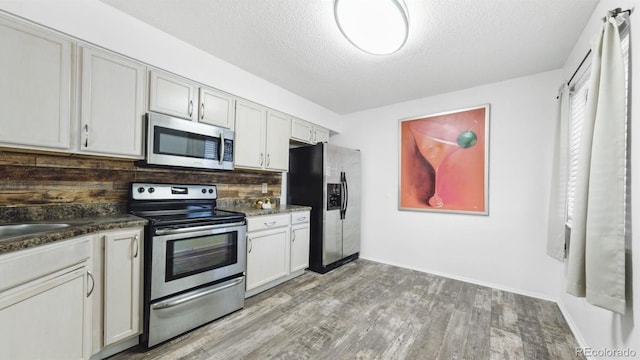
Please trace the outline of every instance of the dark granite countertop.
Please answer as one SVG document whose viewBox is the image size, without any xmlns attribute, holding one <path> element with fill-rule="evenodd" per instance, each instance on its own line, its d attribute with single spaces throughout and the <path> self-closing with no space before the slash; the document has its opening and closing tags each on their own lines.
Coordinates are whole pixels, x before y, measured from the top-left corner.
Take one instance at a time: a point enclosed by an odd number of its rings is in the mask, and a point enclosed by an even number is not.
<svg viewBox="0 0 640 360">
<path fill-rule="evenodd" d="M 122 228 L 142 226 L 146 225 L 148 221 L 142 218 L 128 214 L 122 214 L 118 215 L 114 215 L 69 219 L 65 220 L 33 221 L 32 223 L 44 224 L 49 223 L 60 223 L 71 224 L 68 227 L 47 231 L 12 237 L 4 240 L 0 240 L 0 254 L 3 254 L 63 240 L 87 234 L 108 230 Z M 18 224 L 27 224 L 30 222 L 21 222 Z M 10 225 L 8 222 L 0 225 Z"/>
<path fill-rule="evenodd" d="M 0 221 L 0 225 L 23 224 L 36 223 L 40 224 L 55 223 L 60 223 L 71 224 L 68 227 L 8 238 L 0 241 L 0 255 L 7 253 L 64 240 L 83 235 L 107 230 L 140 226 L 144 226 L 149 222 L 145 219 L 129 214 L 110 214 L 85 217 L 64 218 L 62 215 L 60 218 L 29 221 L 16 221 L 19 217 L 13 216 L 14 222 L 5 223 Z M 235 211 L 245 213 L 247 217 L 256 216 L 289 213 L 301 211 L 310 211 L 311 207 L 307 206 L 289 205 L 277 205 L 270 209 L 257 209 L 245 203 L 241 204 L 226 204 L 220 209 Z"/>
<path fill-rule="evenodd" d="M 255 216 L 268 215 L 287 213 L 297 212 L 302 211 L 310 211 L 311 207 L 307 206 L 291 205 L 281 205 L 275 206 L 271 209 L 259 209 L 252 207 L 244 205 L 238 206 L 231 206 L 220 209 L 234 211 L 245 213 L 247 217 Z"/>
</svg>

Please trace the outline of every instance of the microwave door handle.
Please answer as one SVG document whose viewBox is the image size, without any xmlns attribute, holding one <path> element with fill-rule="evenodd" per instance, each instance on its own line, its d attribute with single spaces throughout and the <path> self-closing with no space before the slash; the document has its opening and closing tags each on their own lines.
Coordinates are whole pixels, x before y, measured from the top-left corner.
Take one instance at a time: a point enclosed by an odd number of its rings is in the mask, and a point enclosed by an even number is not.
<svg viewBox="0 0 640 360">
<path fill-rule="evenodd" d="M 221 142 L 220 143 L 220 154 L 219 163 L 221 166 L 224 160 L 225 150 L 225 145 L 224 132 L 222 131 L 220 135 Z"/>
</svg>

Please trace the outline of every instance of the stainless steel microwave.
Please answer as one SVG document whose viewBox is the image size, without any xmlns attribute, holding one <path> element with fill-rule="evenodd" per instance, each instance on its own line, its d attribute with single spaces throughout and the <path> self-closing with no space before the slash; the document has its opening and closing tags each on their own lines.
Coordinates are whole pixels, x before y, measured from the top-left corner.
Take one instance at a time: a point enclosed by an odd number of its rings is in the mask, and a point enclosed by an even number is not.
<svg viewBox="0 0 640 360">
<path fill-rule="evenodd" d="M 147 117 L 147 140 L 146 165 L 170 166 L 196 168 L 211 170 L 233 170 L 234 146 L 234 132 L 228 129 L 177 118 L 158 113 L 148 112 Z"/>
</svg>

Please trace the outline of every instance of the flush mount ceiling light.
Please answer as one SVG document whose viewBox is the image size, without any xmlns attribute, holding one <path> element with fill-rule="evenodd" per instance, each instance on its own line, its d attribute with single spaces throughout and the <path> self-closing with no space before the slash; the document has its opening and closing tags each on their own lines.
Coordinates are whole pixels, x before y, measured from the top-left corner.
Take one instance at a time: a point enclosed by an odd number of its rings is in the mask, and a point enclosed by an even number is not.
<svg viewBox="0 0 640 360">
<path fill-rule="evenodd" d="M 338 26 L 344 36 L 355 46 L 363 51 L 375 55 L 384 55 L 391 54 L 399 50 L 407 40 L 409 19 L 407 9 L 403 0 L 335 0 L 334 7 L 334 15 Z"/>
</svg>

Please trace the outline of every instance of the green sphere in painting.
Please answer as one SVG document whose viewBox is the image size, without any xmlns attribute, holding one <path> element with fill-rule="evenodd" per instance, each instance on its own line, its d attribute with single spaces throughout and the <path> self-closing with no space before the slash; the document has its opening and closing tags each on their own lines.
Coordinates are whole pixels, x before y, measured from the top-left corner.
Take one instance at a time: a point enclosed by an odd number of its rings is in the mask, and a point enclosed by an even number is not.
<svg viewBox="0 0 640 360">
<path fill-rule="evenodd" d="M 459 146 L 464 149 L 471 147 L 477 143 L 477 135 L 472 131 L 464 131 L 458 136 L 457 141 L 458 146 Z"/>
</svg>

